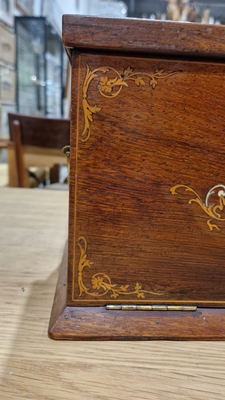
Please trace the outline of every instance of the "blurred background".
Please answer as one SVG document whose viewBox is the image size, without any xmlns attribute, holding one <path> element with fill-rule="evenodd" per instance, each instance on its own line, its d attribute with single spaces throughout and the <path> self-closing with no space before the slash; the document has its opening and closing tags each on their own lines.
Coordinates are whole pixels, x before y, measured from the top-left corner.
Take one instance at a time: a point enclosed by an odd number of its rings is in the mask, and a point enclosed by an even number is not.
<svg viewBox="0 0 225 400">
<path fill-rule="evenodd" d="M 148 19 L 181 21 L 211 24 L 225 24 L 225 0 L 126 0 L 122 1 L 110 0 L 0 0 L 0 186 L 8 186 L 7 141 L 9 137 L 8 114 L 15 112 L 32 116 L 42 116 L 48 118 L 70 118 L 70 69 L 67 57 L 61 43 L 61 23 L 63 14 L 79 14 L 118 17 L 144 18 Z"/>
</svg>

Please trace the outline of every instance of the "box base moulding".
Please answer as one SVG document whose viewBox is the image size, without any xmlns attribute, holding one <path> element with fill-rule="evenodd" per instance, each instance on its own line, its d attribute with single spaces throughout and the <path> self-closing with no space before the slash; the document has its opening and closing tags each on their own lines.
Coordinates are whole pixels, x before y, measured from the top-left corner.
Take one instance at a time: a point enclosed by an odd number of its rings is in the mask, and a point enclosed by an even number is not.
<svg viewBox="0 0 225 400">
<path fill-rule="evenodd" d="M 67 251 L 65 251 L 60 269 L 60 273 L 55 295 L 49 327 L 49 337 L 53 339 L 64 340 L 160 340 L 225 340 L 225 309 L 205 308 L 197 308 L 196 311 L 161 311 L 121 310 L 106 309 L 108 307 L 71 307 L 66 305 L 67 289 Z"/>
</svg>

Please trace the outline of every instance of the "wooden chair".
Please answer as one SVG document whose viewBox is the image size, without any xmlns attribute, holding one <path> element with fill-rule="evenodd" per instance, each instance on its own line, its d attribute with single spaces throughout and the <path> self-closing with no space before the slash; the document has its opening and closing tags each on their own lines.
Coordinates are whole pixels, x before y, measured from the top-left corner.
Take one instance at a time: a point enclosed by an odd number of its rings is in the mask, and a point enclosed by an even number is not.
<svg viewBox="0 0 225 400">
<path fill-rule="evenodd" d="M 23 187 L 30 187 L 29 179 L 27 171 L 28 167 L 33 167 L 50 168 L 57 164 L 66 164 L 66 158 L 61 149 L 70 142 L 70 121 L 67 119 L 53 119 L 41 117 L 37 117 L 8 113 L 10 138 L 14 145 L 15 166 L 14 164 L 9 165 L 9 170 L 13 168 L 17 171 L 14 174 L 14 182 L 12 182 L 13 171 L 8 171 L 11 178 L 10 186 Z"/>
</svg>

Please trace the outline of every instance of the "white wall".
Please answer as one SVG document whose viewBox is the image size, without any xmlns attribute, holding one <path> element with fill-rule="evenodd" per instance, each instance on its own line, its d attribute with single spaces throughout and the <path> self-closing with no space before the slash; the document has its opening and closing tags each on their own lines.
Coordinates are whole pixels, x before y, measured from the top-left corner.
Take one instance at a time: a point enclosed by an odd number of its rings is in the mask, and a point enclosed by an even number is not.
<svg viewBox="0 0 225 400">
<path fill-rule="evenodd" d="M 34 15 L 38 16 L 43 15 L 47 17 L 48 19 L 59 33 L 61 33 L 62 17 L 63 14 L 73 14 L 80 13 L 79 8 L 84 8 L 84 12 L 86 8 L 82 7 L 83 3 L 85 6 L 86 0 L 35 0 L 34 5 Z M 76 6 L 78 5 L 79 7 Z"/>
<path fill-rule="evenodd" d="M 96 1 L 94 0 L 79 0 L 77 1 L 78 5 L 77 13 L 85 15 L 89 15 L 91 13 L 90 9 L 91 11 L 91 4 Z M 76 0 L 75 1 L 76 3 Z"/>
<path fill-rule="evenodd" d="M 61 34 L 62 16 L 64 14 L 72 14 L 95 15 L 104 15 L 105 6 L 103 0 L 35 0 L 34 5 L 34 11 L 35 15 L 43 15 L 47 17 L 49 21 L 56 29 Z M 123 16 L 119 10 L 120 6 L 119 3 L 115 2 L 116 8 L 118 8 L 117 13 L 115 10 L 115 14 L 107 14 L 105 15 L 118 16 Z"/>
<path fill-rule="evenodd" d="M 77 0 L 78 5 L 79 3 L 79 8 L 78 13 L 82 14 L 91 15 L 108 16 L 121 17 L 126 16 L 126 12 L 127 8 L 125 4 L 121 4 L 124 2 L 113 1 L 111 5 L 109 3 L 107 6 L 107 1 L 101 0 Z M 123 9 L 123 14 L 122 12 Z"/>
<path fill-rule="evenodd" d="M 56 1 L 58 7 L 61 9 L 63 14 L 75 14 L 77 13 L 76 0 L 55 0 L 55 3 Z M 81 0 L 81 4 L 83 1 L 84 0 Z"/>
<path fill-rule="evenodd" d="M 53 6 L 54 8 L 54 2 L 56 6 L 56 8 L 62 9 L 61 10 L 64 15 L 65 14 L 71 14 L 79 12 L 76 6 L 77 1 L 75 0 L 34 0 L 34 14 L 37 16 L 41 15 L 42 9 L 48 9 L 48 8 Z M 78 0 L 78 4 L 79 2 L 79 0 Z"/>
</svg>

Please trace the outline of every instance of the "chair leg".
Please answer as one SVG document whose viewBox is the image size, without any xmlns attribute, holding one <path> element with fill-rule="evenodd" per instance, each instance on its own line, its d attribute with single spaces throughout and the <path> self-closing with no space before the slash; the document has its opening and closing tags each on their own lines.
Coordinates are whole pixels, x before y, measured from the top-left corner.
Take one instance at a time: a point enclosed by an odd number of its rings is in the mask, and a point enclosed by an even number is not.
<svg viewBox="0 0 225 400">
<path fill-rule="evenodd" d="M 15 147 L 13 142 L 10 142 L 8 145 L 7 152 L 8 170 L 8 186 L 11 187 L 18 187 L 18 179 L 16 171 L 17 171 L 16 164 Z"/>
<path fill-rule="evenodd" d="M 50 183 L 55 183 L 59 182 L 60 169 L 60 165 L 56 164 L 51 168 L 50 169 Z"/>
<path fill-rule="evenodd" d="M 12 129 L 13 139 L 15 147 L 16 165 L 18 177 L 18 186 L 21 187 L 29 187 L 29 185 L 25 167 L 24 163 L 23 148 L 21 142 L 21 133 L 20 122 L 16 120 L 14 120 L 12 124 Z"/>
</svg>

